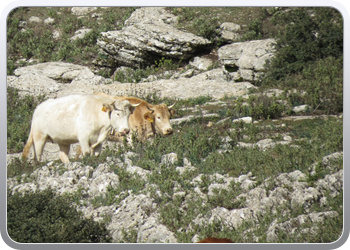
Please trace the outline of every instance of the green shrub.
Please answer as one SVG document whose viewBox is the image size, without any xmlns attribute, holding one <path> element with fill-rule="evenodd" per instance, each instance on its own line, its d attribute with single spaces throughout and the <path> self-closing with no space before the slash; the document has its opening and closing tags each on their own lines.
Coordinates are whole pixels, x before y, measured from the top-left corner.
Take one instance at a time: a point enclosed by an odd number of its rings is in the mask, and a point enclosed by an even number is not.
<svg viewBox="0 0 350 250">
<path fill-rule="evenodd" d="M 329 57 L 324 59 L 319 60 L 311 64 L 304 68 L 301 74 L 302 76 L 302 80 L 298 82 L 299 88 L 304 89 L 307 93 L 305 97 L 307 99 L 306 103 L 310 105 L 314 110 L 318 109 L 323 110 L 326 114 L 338 113 L 343 111 L 343 66 L 342 59 L 336 59 L 332 57 Z"/>
<path fill-rule="evenodd" d="M 343 50 L 343 22 L 341 14 L 336 10 L 332 8 L 296 8 L 277 16 L 274 21 L 286 24 L 285 28 L 281 30 L 277 38 L 276 48 L 277 52 L 275 56 L 268 65 L 268 72 L 266 78 L 266 82 L 277 80 L 302 71 L 306 67 L 308 62 L 315 61 L 329 57 L 342 58 Z"/>
<path fill-rule="evenodd" d="M 11 160 L 11 161 L 7 166 L 7 177 L 9 178 L 17 176 L 21 176 L 23 174 L 29 174 L 31 173 L 36 169 L 45 165 L 47 163 L 43 162 L 34 162 L 32 163 L 22 158 L 16 158 L 15 156 L 15 158 Z"/>
<path fill-rule="evenodd" d="M 240 195 L 242 191 L 240 187 L 236 187 L 235 185 L 231 183 L 229 187 L 226 189 L 214 189 L 213 192 L 214 194 L 208 197 L 208 202 L 211 206 L 213 208 L 219 207 L 223 207 L 230 210 L 235 209 L 243 208 L 245 205 L 245 200 L 243 199 L 236 199 L 236 197 Z"/>
<path fill-rule="evenodd" d="M 81 214 L 77 212 L 74 208 L 69 205 L 71 202 L 67 197 L 61 196 L 56 196 L 52 190 L 46 190 L 41 192 L 27 193 L 23 195 L 19 193 L 12 194 L 8 191 L 7 210 L 7 225 L 8 233 L 12 240 L 21 243 L 100 243 L 111 242 L 111 238 L 108 236 L 108 232 L 103 224 L 99 224 L 91 219 L 84 219 Z"/>
<path fill-rule="evenodd" d="M 258 40 L 262 39 L 263 35 L 262 27 L 262 23 L 261 20 L 257 19 L 253 19 L 248 25 L 248 30 L 243 36 L 241 40 L 245 41 L 254 40 Z"/>
<path fill-rule="evenodd" d="M 277 101 L 275 97 L 269 97 L 265 95 L 258 95 L 254 96 L 250 96 L 248 100 L 249 105 L 250 103 L 251 109 L 251 114 L 250 114 L 253 119 L 274 119 L 280 117 L 282 113 L 285 109 L 285 106 Z"/>
<path fill-rule="evenodd" d="M 212 41 L 217 37 L 219 36 L 219 30 L 218 32 L 219 25 L 218 20 L 215 18 L 210 19 L 201 17 L 193 21 L 193 30 L 197 30 L 198 34 L 203 37 L 208 39 L 208 40 Z"/>
<path fill-rule="evenodd" d="M 126 68 L 122 70 L 118 70 L 116 71 L 114 76 L 114 80 L 123 83 L 139 83 L 142 79 L 146 78 L 151 75 L 155 75 L 160 79 L 165 79 L 169 78 L 172 74 L 164 74 L 168 71 L 172 71 L 177 69 L 184 63 L 180 60 L 181 61 L 174 61 L 171 59 L 167 59 L 164 57 L 154 62 L 154 65 L 150 66 L 145 67 L 147 68 Z M 104 59 L 108 58 L 103 55 L 100 56 Z"/>
<path fill-rule="evenodd" d="M 287 91 L 291 89 L 298 90 L 294 92 L 286 94 L 286 99 L 293 106 L 308 104 L 311 108 L 311 112 L 320 112 L 328 114 L 335 114 L 343 112 L 343 65 L 342 58 L 337 59 L 332 57 L 318 60 L 314 62 L 309 62 L 300 73 L 285 77 L 275 83 Z"/>
</svg>

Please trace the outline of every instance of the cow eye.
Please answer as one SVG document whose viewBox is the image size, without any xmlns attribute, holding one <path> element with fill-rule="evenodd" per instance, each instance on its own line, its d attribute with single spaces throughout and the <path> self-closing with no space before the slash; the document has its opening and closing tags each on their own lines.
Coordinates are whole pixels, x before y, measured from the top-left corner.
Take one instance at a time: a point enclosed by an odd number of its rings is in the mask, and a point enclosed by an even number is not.
<svg viewBox="0 0 350 250">
<path fill-rule="evenodd" d="M 156 117 L 160 120 L 162 118 L 160 117 Z"/>
</svg>

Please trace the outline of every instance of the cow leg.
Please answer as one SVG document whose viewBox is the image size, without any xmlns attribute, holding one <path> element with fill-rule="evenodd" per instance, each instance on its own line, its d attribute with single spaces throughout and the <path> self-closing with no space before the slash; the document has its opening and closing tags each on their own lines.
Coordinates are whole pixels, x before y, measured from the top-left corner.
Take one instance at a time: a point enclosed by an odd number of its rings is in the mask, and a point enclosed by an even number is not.
<svg viewBox="0 0 350 250">
<path fill-rule="evenodd" d="M 70 148 L 70 144 L 66 145 L 62 144 L 59 144 L 60 152 L 60 158 L 63 163 L 69 163 L 70 161 L 68 157 L 69 152 Z"/>
<path fill-rule="evenodd" d="M 90 155 L 91 153 L 90 146 L 88 141 L 84 142 L 86 141 L 79 141 L 80 143 L 81 149 L 83 156 L 83 157 L 87 155 Z"/>
<path fill-rule="evenodd" d="M 100 153 L 102 149 L 102 144 L 106 139 L 108 135 L 108 134 L 110 131 L 110 129 L 107 130 L 101 133 L 100 134 L 96 142 L 92 145 L 91 146 L 91 155 L 95 154 L 95 156 L 98 156 Z"/>
<path fill-rule="evenodd" d="M 91 146 L 93 152 L 95 148 L 100 145 L 102 146 L 101 144 L 104 142 L 107 137 L 107 136 L 110 131 L 110 129 L 108 129 L 105 131 L 100 133 L 98 138 L 96 142 L 92 145 Z"/>
<path fill-rule="evenodd" d="M 33 136 L 34 152 L 34 160 L 39 161 L 41 161 L 41 158 L 43 151 L 47 138 L 47 136 L 43 134 L 38 132 L 34 132 Z"/>
<path fill-rule="evenodd" d="M 93 147 L 92 146 L 91 156 L 93 153 L 96 157 L 99 156 L 100 152 L 101 154 L 102 147 L 102 143 L 98 144 L 97 146 Z"/>
</svg>

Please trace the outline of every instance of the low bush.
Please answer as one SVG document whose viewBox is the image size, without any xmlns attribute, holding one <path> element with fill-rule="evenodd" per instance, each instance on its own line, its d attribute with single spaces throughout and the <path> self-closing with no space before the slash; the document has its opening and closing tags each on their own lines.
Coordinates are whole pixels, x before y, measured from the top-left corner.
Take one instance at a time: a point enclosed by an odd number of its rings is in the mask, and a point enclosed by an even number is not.
<svg viewBox="0 0 350 250">
<path fill-rule="evenodd" d="M 135 68 L 137 69 L 130 68 L 126 68 L 117 70 L 114 75 L 114 80 L 123 83 L 138 83 L 142 80 L 154 74 L 158 79 L 165 79 L 169 78 L 172 74 L 166 72 L 170 71 L 174 71 L 180 67 L 183 63 L 180 59 L 180 61 L 169 59 L 163 58 L 160 59 L 154 62 L 154 65 L 143 68 Z"/>
<path fill-rule="evenodd" d="M 262 24 L 261 20 L 257 19 L 253 20 L 248 24 L 248 31 L 244 33 L 243 37 L 240 39 L 244 41 L 254 40 L 258 40 L 262 39 L 263 35 L 262 32 L 263 34 L 262 28 Z"/>
<path fill-rule="evenodd" d="M 106 243 L 112 241 L 104 224 L 100 224 L 90 219 L 84 219 L 81 214 L 77 212 L 74 208 L 69 205 L 72 202 L 66 197 L 62 196 L 58 196 L 51 190 L 44 190 L 46 191 L 25 194 L 8 192 L 7 209 L 7 225 L 8 233 L 12 240 L 21 243 Z"/>
<path fill-rule="evenodd" d="M 254 96 L 250 96 L 247 102 L 249 103 L 251 108 L 250 115 L 253 119 L 257 120 L 258 119 L 274 119 L 280 117 L 283 111 L 285 111 L 285 106 L 279 102 L 278 101 L 276 97 L 269 97 L 265 95 L 256 95 Z"/>
<path fill-rule="evenodd" d="M 335 9 L 331 8 L 295 8 L 290 11 L 282 13 L 274 18 L 274 22 L 284 23 L 285 28 L 280 30 L 277 39 L 276 48 L 277 52 L 275 56 L 268 65 L 268 69 L 265 81 L 273 81 L 278 80 L 290 75 L 301 72 L 307 66 L 309 62 L 312 62 L 329 57 L 342 58 L 343 52 L 343 22 L 341 14 Z"/>
</svg>

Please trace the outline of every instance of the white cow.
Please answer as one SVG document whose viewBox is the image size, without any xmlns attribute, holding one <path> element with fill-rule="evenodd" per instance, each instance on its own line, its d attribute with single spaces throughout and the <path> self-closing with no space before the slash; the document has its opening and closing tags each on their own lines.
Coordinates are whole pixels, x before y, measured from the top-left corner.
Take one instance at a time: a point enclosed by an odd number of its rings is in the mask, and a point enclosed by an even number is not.
<svg viewBox="0 0 350 250">
<path fill-rule="evenodd" d="M 88 153 L 98 155 L 102 148 L 102 143 L 112 129 L 119 133 L 126 134 L 130 131 L 128 123 L 129 116 L 139 104 L 132 104 L 128 101 L 122 101 L 94 95 L 72 95 L 54 99 L 49 99 L 37 106 L 33 115 L 31 129 L 28 140 L 23 151 L 23 157 L 27 159 L 30 148 L 33 144 L 34 150 L 34 159 L 40 161 L 44 146 L 47 140 L 58 144 L 60 149 L 60 159 L 65 163 L 69 162 L 68 156 L 71 144 L 79 142 L 84 156 Z"/>
</svg>

